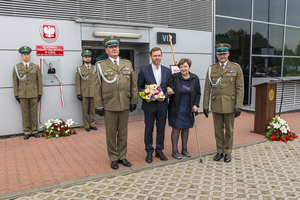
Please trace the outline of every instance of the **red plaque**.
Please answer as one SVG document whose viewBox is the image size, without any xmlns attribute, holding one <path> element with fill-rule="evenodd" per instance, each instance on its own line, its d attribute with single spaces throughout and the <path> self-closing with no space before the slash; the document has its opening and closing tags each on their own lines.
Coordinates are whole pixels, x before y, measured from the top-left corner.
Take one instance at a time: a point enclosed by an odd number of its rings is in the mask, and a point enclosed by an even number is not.
<svg viewBox="0 0 300 200">
<path fill-rule="evenodd" d="M 64 51 L 63 46 L 49 45 L 36 45 L 36 52 L 37 56 L 64 56 Z"/>
<path fill-rule="evenodd" d="M 56 41 L 58 37 L 59 33 L 58 27 L 53 21 L 49 20 L 45 20 L 40 26 L 40 27 L 39 31 L 42 38 L 45 42 L 52 43 Z"/>
</svg>

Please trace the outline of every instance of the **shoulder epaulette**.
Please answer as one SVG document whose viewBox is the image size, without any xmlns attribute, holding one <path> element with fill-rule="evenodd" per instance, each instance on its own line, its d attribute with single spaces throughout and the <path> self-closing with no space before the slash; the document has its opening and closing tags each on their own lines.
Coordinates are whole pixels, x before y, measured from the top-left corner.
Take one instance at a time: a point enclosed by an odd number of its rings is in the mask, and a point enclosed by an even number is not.
<svg viewBox="0 0 300 200">
<path fill-rule="evenodd" d="M 131 61 L 126 59 L 122 59 L 122 61 L 128 62 L 131 63 Z"/>
</svg>

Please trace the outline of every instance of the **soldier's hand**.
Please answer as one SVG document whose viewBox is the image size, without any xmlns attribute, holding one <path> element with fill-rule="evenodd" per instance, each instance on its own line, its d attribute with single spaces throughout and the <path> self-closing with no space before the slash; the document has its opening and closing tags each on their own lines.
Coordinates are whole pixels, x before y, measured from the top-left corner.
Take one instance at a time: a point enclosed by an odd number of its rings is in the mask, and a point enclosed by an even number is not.
<svg viewBox="0 0 300 200">
<path fill-rule="evenodd" d="M 104 116 L 104 107 L 100 107 L 102 108 L 97 108 L 95 109 L 95 113 L 99 115 L 100 116 Z"/>
<path fill-rule="evenodd" d="M 240 116 L 241 112 L 241 109 L 235 108 L 234 115 L 235 113 L 235 118 L 239 116 Z"/>
<path fill-rule="evenodd" d="M 20 104 L 20 98 L 17 96 L 15 96 L 15 98 Z"/>
<path fill-rule="evenodd" d="M 82 101 L 82 95 L 77 95 L 77 99 L 81 101 Z"/>
<path fill-rule="evenodd" d="M 38 95 L 38 103 L 40 100 L 42 95 Z"/>
<path fill-rule="evenodd" d="M 130 104 L 130 110 L 129 108 L 130 112 L 134 112 L 132 111 L 136 110 L 137 105 L 135 104 Z"/>
<path fill-rule="evenodd" d="M 203 109 L 203 112 L 206 117 L 207 119 L 208 117 L 209 109 Z"/>
</svg>

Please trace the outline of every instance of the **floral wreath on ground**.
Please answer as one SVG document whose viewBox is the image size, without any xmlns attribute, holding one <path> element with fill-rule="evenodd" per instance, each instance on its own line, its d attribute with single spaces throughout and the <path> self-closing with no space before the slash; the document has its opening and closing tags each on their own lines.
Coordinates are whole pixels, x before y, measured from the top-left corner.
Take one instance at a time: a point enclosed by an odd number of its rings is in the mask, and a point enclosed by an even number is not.
<svg viewBox="0 0 300 200">
<path fill-rule="evenodd" d="M 298 135 L 296 135 L 290 132 L 290 129 L 288 125 L 285 120 L 281 119 L 280 117 L 276 117 L 275 119 L 274 117 L 272 123 L 271 121 L 268 127 L 267 125 L 267 131 L 265 135 L 265 137 L 272 141 L 277 141 L 281 140 L 282 142 L 286 142 L 293 139 L 298 138 Z"/>
<path fill-rule="evenodd" d="M 45 125 L 40 127 L 41 128 L 43 132 L 42 137 L 46 137 L 46 139 L 56 137 L 56 138 L 60 137 L 64 137 L 76 134 L 75 128 L 73 126 L 77 124 L 71 119 L 67 119 L 66 123 L 60 116 L 59 118 L 54 120 L 53 119 L 49 119 L 46 123 L 45 121 Z"/>
</svg>

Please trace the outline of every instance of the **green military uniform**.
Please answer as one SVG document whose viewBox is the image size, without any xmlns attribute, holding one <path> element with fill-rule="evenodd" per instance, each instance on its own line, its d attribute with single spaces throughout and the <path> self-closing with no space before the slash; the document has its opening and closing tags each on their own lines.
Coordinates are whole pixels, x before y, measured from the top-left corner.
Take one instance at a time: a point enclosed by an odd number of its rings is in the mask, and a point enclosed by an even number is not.
<svg viewBox="0 0 300 200">
<path fill-rule="evenodd" d="M 207 72 L 204 91 L 203 105 L 203 109 L 209 109 L 209 101 L 211 95 L 211 109 L 213 113 L 215 133 L 215 135 L 217 146 L 217 153 L 226 154 L 231 154 L 233 143 L 233 135 L 235 115 L 234 114 L 235 108 L 242 109 L 243 105 L 244 86 L 243 75 L 241 68 L 237 63 L 231 62 L 228 59 L 225 69 L 221 68 L 220 63 L 216 63 L 210 66 Z M 225 138 L 224 135 L 224 123 L 225 125 Z"/>
<path fill-rule="evenodd" d="M 83 120 L 85 128 L 95 127 L 96 119 L 95 113 L 94 94 L 94 76 L 97 76 L 96 71 L 96 67 L 93 65 L 86 66 L 85 64 L 82 65 L 77 67 L 76 70 L 75 83 L 76 81 L 76 95 L 82 95 L 82 100 L 81 102 L 82 106 L 82 110 Z M 84 51 L 81 56 L 85 56 L 88 55 L 83 53 L 88 51 Z M 89 50 L 90 54 L 88 56 L 92 55 L 90 51 Z"/>
<path fill-rule="evenodd" d="M 95 100 L 95 104 L 96 108 L 104 107 L 104 117 L 106 133 L 107 146 L 107 150 L 111 161 L 122 160 L 126 158 L 127 148 L 127 130 L 129 110 L 130 104 L 138 104 L 138 93 L 136 80 L 134 71 L 132 67 L 132 63 L 128 60 L 120 59 L 118 71 L 115 66 L 109 58 L 98 62 L 96 64 L 97 67 L 101 66 L 103 74 L 107 80 L 113 80 L 117 74 L 118 76 L 115 82 L 111 83 L 105 82 L 101 76 L 99 76 L 101 80 L 101 87 L 98 80 L 97 82 Z"/>
<path fill-rule="evenodd" d="M 38 95 L 43 95 L 42 76 L 38 64 L 30 63 L 26 68 L 23 62 L 15 65 L 13 69 L 13 78 L 14 96 L 18 96 L 20 99 L 20 104 L 22 113 L 23 125 L 23 131 L 25 135 L 35 134 L 38 133 L 37 124 Z M 29 47 L 21 47 L 19 50 L 20 53 L 28 52 L 29 53 L 32 51 Z M 30 50 L 26 52 L 26 48 Z M 25 52 L 24 49 L 25 48 Z"/>
<path fill-rule="evenodd" d="M 95 88 L 95 107 L 98 108 L 104 107 L 104 118 L 106 133 L 107 149 L 110 160 L 113 161 L 122 160 L 126 158 L 127 148 L 127 132 L 128 120 L 130 104 L 138 104 L 138 93 L 136 79 L 135 74 L 130 61 L 119 58 L 119 65 L 116 67 L 109 57 L 108 59 L 96 62 L 96 66 L 98 71 L 98 75 L 97 80 L 95 80 L 96 85 Z M 102 76 L 100 72 L 100 71 L 102 71 Z"/>
</svg>

